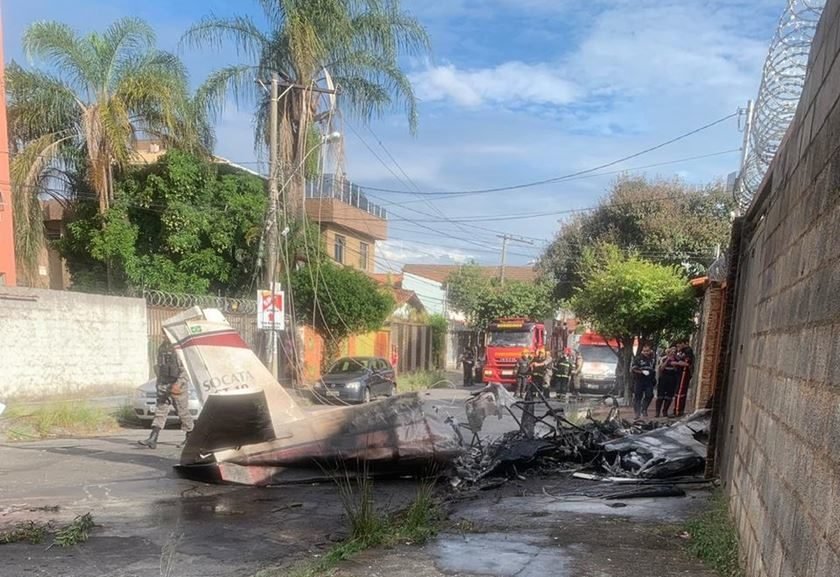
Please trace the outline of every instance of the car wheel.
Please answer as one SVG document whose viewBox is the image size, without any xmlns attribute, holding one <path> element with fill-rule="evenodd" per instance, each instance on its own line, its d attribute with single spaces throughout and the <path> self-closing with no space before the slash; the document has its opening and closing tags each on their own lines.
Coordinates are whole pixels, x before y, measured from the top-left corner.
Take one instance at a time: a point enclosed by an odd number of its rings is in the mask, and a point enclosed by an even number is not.
<svg viewBox="0 0 840 577">
<path fill-rule="evenodd" d="M 368 403 L 371 402 L 371 393 L 369 388 L 366 388 L 364 392 L 363 401 L 364 403 Z"/>
</svg>

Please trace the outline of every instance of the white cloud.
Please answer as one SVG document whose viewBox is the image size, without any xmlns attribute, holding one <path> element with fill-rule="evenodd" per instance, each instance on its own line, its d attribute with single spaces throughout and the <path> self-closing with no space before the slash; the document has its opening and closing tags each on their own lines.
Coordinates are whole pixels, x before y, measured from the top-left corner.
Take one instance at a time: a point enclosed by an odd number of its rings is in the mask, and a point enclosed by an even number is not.
<svg viewBox="0 0 840 577">
<path fill-rule="evenodd" d="M 426 245 L 403 240 L 388 240 L 377 243 L 376 248 L 377 253 L 381 258 L 377 264 L 383 268 L 397 268 L 406 263 L 413 263 L 417 262 L 447 264 L 455 263 L 460 264 L 475 259 L 473 255 L 461 250 L 450 248 L 443 248 Z"/>
<path fill-rule="evenodd" d="M 508 61 L 491 68 L 473 69 L 459 69 L 452 64 L 429 66 L 424 70 L 411 76 L 420 100 L 431 101 L 450 100 L 461 106 L 475 107 L 485 104 L 517 105 L 527 103 L 562 105 L 571 103 L 577 98 L 578 90 L 574 84 L 562 76 L 558 70 L 547 64 L 528 64 L 518 61 Z"/>
</svg>

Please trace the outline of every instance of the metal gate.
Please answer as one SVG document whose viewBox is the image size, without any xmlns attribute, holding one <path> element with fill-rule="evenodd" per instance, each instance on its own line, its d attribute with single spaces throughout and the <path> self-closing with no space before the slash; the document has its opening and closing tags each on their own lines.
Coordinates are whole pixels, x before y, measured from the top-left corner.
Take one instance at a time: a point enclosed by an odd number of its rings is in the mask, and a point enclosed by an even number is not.
<svg viewBox="0 0 840 577">
<path fill-rule="evenodd" d="M 427 325 L 392 321 L 390 325 L 391 333 L 391 346 L 395 346 L 399 355 L 398 372 L 403 373 L 433 369 L 432 338 L 432 328 Z"/>
<path fill-rule="evenodd" d="M 262 345 L 260 332 L 257 328 L 256 319 L 256 299 L 241 299 L 203 295 L 178 294 L 159 291 L 143 291 L 147 310 L 149 375 L 154 377 L 154 366 L 158 349 L 164 338 L 162 331 L 164 321 L 177 314 L 195 306 L 219 309 L 231 325 L 237 331 L 257 355 Z"/>
</svg>

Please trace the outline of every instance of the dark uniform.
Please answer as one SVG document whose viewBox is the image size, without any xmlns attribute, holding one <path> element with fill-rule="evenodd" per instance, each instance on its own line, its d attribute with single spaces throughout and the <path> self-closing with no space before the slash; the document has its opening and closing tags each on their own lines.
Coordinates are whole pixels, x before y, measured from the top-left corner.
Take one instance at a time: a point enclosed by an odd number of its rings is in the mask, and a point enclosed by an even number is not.
<svg viewBox="0 0 840 577">
<path fill-rule="evenodd" d="M 158 349 L 156 368 L 157 377 L 156 382 L 156 394 L 157 392 L 155 415 L 152 425 L 152 430 L 148 439 L 139 442 L 139 444 L 152 449 L 156 448 L 159 433 L 165 426 L 168 415 L 173 405 L 181 423 L 181 428 L 188 436 L 193 428 L 193 418 L 189 410 L 189 380 L 185 369 L 182 365 L 171 343 L 167 339 Z"/>
<path fill-rule="evenodd" d="M 548 360 L 543 353 L 538 353 L 538 357 L 531 362 L 530 367 L 531 382 L 545 394 L 546 392 L 546 378 L 548 371 Z"/>
<path fill-rule="evenodd" d="M 677 389 L 681 370 L 676 364 L 677 358 L 675 353 L 666 356 L 662 363 L 660 368 L 661 372 L 658 380 L 657 387 L 656 417 L 667 417 Z"/>
<path fill-rule="evenodd" d="M 693 374 L 694 358 L 693 350 L 686 344 L 679 349 L 677 356 L 677 360 L 681 368 L 679 378 L 676 396 L 675 397 L 675 417 L 683 417 L 686 408 L 687 394 L 690 382 Z"/>
<path fill-rule="evenodd" d="M 467 349 L 461 356 L 460 360 L 463 366 L 463 387 L 472 386 L 474 381 L 474 374 L 475 358 L 471 349 Z"/>
<path fill-rule="evenodd" d="M 530 366 L 531 362 L 528 356 L 524 353 L 517 361 L 516 366 L 516 390 L 515 392 L 516 396 L 522 397 L 527 386 L 527 382 L 530 371 Z"/>
<path fill-rule="evenodd" d="M 552 380 L 556 383 L 557 391 L 558 395 L 568 393 L 570 392 L 569 386 L 574 366 L 571 358 L 569 354 L 563 354 L 555 363 L 555 369 Z"/>
<path fill-rule="evenodd" d="M 656 381 L 656 357 L 652 353 L 648 356 L 641 354 L 634 361 L 632 365 L 632 371 L 634 378 L 634 405 L 635 415 L 637 419 L 647 415 L 647 410 L 653 397 L 653 393 Z"/>
</svg>

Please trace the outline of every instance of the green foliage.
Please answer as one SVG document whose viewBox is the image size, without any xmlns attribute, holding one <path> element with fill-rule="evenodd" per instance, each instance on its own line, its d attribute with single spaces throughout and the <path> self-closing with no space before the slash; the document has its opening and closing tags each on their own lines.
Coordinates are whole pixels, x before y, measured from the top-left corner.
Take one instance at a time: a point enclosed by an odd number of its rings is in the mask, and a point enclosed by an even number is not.
<svg viewBox="0 0 840 577">
<path fill-rule="evenodd" d="M 431 371 L 419 371 L 400 374 L 398 377 L 398 391 L 401 393 L 423 391 L 435 388 L 454 388 L 455 386 L 449 379 L 445 371 L 439 370 Z"/>
<path fill-rule="evenodd" d="M 693 317 L 696 306 L 696 300 L 686 277 L 678 268 L 653 263 L 634 256 L 625 258 L 613 253 L 607 260 L 595 266 L 585 279 L 584 284 L 570 300 L 571 307 L 580 318 L 591 323 L 596 332 L 606 336 L 622 339 L 642 338 L 655 340 L 664 331 L 690 330 L 693 326 Z"/>
<path fill-rule="evenodd" d="M 49 525 L 30 521 L 18 524 L 8 530 L 0 532 L 0 544 L 5 544 L 23 542 L 27 542 L 31 544 L 39 544 L 43 542 L 46 537 L 49 530 Z"/>
<path fill-rule="evenodd" d="M 3 427 L 6 438 L 11 441 L 18 440 L 30 440 L 40 438 L 71 437 L 98 434 L 115 430 L 119 427 L 114 416 L 105 409 L 83 402 L 57 401 L 38 405 L 11 405 L 4 415 L 4 419 L 9 421 L 8 426 Z"/>
<path fill-rule="evenodd" d="M 379 329 L 394 309 L 395 301 L 389 292 L 364 273 L 351 268 L 339 266 L 327 261 L 314 261 L 306 264 L 291 274 L 291 282 L 294 304 L 299 319 L 312 325 L 325 341 L 326 349 L 325 364 L 335 359 L 340 342 L 347 336 L 364 333 Z"/>
<path fill-rule="evenodd" d="M 440 368 L 443 364 L 443 358 L 446 348 L 446 336 L 448 329 L 448 321 L 443 315 L 437 314 L 433 314 L 428 317 L 428 323 L 432 331 L 432 351 L 435 367 Z"/>
<path fill-rule="evenodd" d="M 690 538 L 688 542 L 688 549 L 696 556 L 712 567 L 722 577 L 741 577 L 745 574 L 740 564 L 737 531 L 729 514 L 726 497 L 718 490 L 711 500 L 711 508 L 687 523 L 685 528 Z"/>
<path fill-rule="evenodd" d="M 155 49 L 155 33 L 148 24 L 136 18 L 124 18 L 116 21 L 103 32 L 95 32 L 82 36 L 65 24 L 43 21 L 32 23 L 24 33 L 23 46 L 28 58 L 42 67 L 27 69 L 14 62 L 7 67 L 6 78 L 10 140 L 12 147 L 11 176 L 15 192 L 17 213 L 25 218 L 16 218 L 16 245 L 21 249 L 19 263 L 27 274 L 37 265 L 37 254 L 43 243 L 43 226 L 37 200 L 40 194 L 55 195 L 56 183 L 82 175 L 102 208 L 107 204 L 109 172 L 126 168 L 134 155 L 133 144 L 138 134 L 152 135 L 193 150 L 202 151 L 211 146 L 212 134 L 201 107 L 189 96 L 186 70 L 177 56 Z"/>
<path fill-rule="evenodd" d="M 573 217 L 562 225 L 556 237 L 541 258 L 540 268 L 554 279 L 556 296 L 564 299 L 570 297 L 583 283 L 585 263 L 584 256 L 587 250 L 605 244 L 613 245 L 625 253 L 635 252 L 659 264 L 678 265 L 691 275 L 703 274 L 714 259 L 716 245 L 725 246 L 729 238 L 730 212 L 734 207 L 734 201 L 719 184 L 699 188 L 691 187 L 678 180 L 648 180 L 643 177 L 620 177 L 613 185 L 609 194 L 595 211 Z"/>
<path fill-rule="evenodd" d="M 97 289 L 103 286 L 105 265 L 110 263 L 116 287 L 136 293 L 144 288 L 195 294 L 220 293 L 234 297 L 249 293 L 257 270 L 259 246 L 266 203 L 263 179 L 225 165 L 214 164 L 183 151 L 171 150 L 155 164 L 128 172 L 117 184 L 117 200 L 102 218 L 91 203 L 80 203 L 59 246 L 68 263 L 75 286 L 83 290 Z"/>
<path fill-rule="evenodd" d="M 62 547 L 69 547 L 87 541 L 94 526 L 94 522 L 91 513 L 87 513 L 78 516 L 69 524 L 55 533 L 54 543 Z"/>
<path fill-rule="evenodd" d="M 634 256 L 624 257 L 616 247 L 603 246 L 585 253 L 586 261 L 584 283 L 574 294 L 569 304 L 579 318 L 590 323 L 596 332 L 607 337 L 618 339 L 622 350 L 619 359 L 625 385 L 625 397 L 629 398 L 631 379 L 629 373 L 634 339 L 655 344 L 669 334 L 690 333 L 694 327 L 694 314 L 697 304 L 696 299 L 685 275 L 678 267 L 656 264 Z"/>
<path fill-rule="evenodd" d="M 448 298 L 453 308 L 464 313 L 470 325 L 481 329 L 496 318 L 518 316 L 536 319 L 543 319 L 554 311 L 556 301 L 553 297 L 551 286 L 543 282 L 529 283 L 508 281 L 503 286 L 495 279 L 491 279 L 482 275 L 480 267 L 474 262 L 463 266 L 449 277 L 447 281 Z"/>
</svg>

